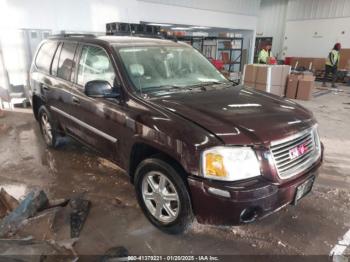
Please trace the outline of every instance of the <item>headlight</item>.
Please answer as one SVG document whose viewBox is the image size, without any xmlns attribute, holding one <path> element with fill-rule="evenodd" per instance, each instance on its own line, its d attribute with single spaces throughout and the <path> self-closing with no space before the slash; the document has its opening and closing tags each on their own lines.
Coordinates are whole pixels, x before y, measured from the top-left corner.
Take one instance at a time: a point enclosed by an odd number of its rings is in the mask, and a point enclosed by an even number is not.
<svg viewBox="0 0 350 262">
<path fill-rule="evenodd" d="M 203 152 L 201 160 L 202 169 L 202 173 L 204 177 L 212 179 L 228 181 L 235 181 L 260 176 L 260 167 L 255 152 L 251 148 L 245 147 L 214 147 Z"/>
</svg>

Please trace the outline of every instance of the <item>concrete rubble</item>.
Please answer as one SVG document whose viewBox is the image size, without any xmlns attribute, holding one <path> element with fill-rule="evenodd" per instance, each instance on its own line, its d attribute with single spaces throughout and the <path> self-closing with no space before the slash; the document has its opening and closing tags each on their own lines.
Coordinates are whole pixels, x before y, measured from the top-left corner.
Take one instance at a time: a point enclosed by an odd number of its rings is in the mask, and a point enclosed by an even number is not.
<svg viewBox="0 0 350 262">
<path fill-rule="evenodd" d="M 0 192 L 0 219 L 4 218 L 4 217 L 15 209 L 16 209 L 19 204 L 19 203 L 15 198 L 10 195 L 3 189 L 1 189 Z"/>
<path fill-rule="evenodd" d="M 78 256 L 74 250 L 74 245 L 79 239 L 80 233 L 88 216 L 91 205 L 90 201 L 78 196 L 71 199 L 60 199 L 50 201 L 44 191 L 38 190 L 32 191 L 20 202 L 1 188 L 0 193 L 0 255 L 5 256 L 10 261 L 47 261 L 42 259 L 42 255 L 64 255 L 73 259 Z M 18 236 L 27 236 L 18 239 Z"/>
</svg>

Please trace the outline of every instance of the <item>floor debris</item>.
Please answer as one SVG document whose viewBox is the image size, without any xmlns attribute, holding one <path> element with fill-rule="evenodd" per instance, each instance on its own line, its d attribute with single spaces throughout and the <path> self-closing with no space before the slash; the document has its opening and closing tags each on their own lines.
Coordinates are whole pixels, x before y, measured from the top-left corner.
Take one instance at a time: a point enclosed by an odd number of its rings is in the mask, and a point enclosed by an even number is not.
<svg viewBox="0 0 350 262">
<path fill-rule="evenodd" d="M 85 200 L 81 198 L 77 198 L 70 201 L 70 205 L 72 209 L 71 218 L 71 237 L 74 238 L 79 237 L 81 231 L 87 217 L 90 209 L 91 203 L 89 200 Z"/>
<path fill-rule="evenodd" d="M 102 262 L 122 261 L 128 261 L 126 260 L 121 260 L 116 258 L 126 258 L 129 256 L 129 252 L 128 251 L 125 247 L 119 246 L 118 247 L 114 247 L 109 249 L 102 258 L 101 261 Z"/>
<path fill-rule="evenodd" d="M 72 259 L 64 261 L 73 261 L 77 258 L 77 254 L 74 249 L 74 244 L 79 240 L 79 236 L 89 213 L 91 202 L 83 198 L 82 195 L 76 196 L 71 199 L 61 199 L 49 200 L 45 192 L 36 190 L 31 192 L 20 202 L 9 194 L 4 189 L 0 189 L 0 214 L 4 214 L 0 219 L 0 238 L 7 238 L 5 239 L 0 239 L 0 255 L 33 255 L 32 260 L 8 258 L 14 261 L 47 261 L 40 255 L 65 254 L 72 255 Z M 25 238 L 17 239 L 10 239 L 16 234 Z M 24 248 L 20 252 L 21 247 Z"/>
<path fill-rule="evenodd" d="M 21 261 L 25 262 L 30 261 L 49 261 L 44 258 L 49 255 L 64 255 L 66 260 L 64 261 L 72 261 L 74 255 L 70 251 L 55 244 L 44 241 L 39 241 L 31 239 L 0 239 L 0 245 L 1 261 Z"/>
<path fill-rule="evenodd" d="M 10 195 L 2 188 L 1 187 L 0 194 L 0 219 L 1 219 L 18 207 L 19 203 L 15 198 Z"/>
<path fill-rule="evenodd" d="M 27 195 L 25 199 L 19 204 L 19 206 L 3 219 L 0 224 L 0 237 L 5 237 L 15 233 L 23 222 L 27 219 L 32 217 L 39 211 L 44 209 L 48 204 L 48 199 L 46 195 L 43 191 L 33 191 Z"/>
</svg>

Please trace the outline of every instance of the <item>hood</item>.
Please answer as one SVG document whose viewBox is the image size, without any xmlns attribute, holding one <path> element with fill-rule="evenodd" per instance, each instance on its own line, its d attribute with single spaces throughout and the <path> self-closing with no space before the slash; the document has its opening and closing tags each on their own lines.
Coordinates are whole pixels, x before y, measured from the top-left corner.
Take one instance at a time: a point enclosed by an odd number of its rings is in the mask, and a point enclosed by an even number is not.
<svg viewBox="0 0 350 262">
<path fill-rule="evenodd" d="M 311 112 L 291 100 L 283 99 L 273 95 L 239 86 L 231 87 L 218 90 L 210 90 L 198 92 L 170 93 L 164 96 L 154 97 L 150 99 L 152 103 L 167 109 L 197 124 L 218 137 L 226 144 L 231 144 L 242 145 L 268 143 L 283 138 L 301 131 L 312 126 L 315 122 Z"/>
</svg>

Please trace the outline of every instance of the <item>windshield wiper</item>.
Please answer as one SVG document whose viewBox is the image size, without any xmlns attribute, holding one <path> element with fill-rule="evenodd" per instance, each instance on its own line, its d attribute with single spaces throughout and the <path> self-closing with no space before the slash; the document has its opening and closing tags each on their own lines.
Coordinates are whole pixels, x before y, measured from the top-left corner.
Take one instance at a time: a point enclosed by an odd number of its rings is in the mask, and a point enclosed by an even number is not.
<svg viewBox="0 0 350 262">
<path fill-rule="evenodd" d="M 215 81 L 205 81 L 207 82 L 203 82 L 191 85 L 189 87 L 193 88 L 193 87 L 197 88 L 196 87 L 202 88 L 200 89 L 204 91 L 208 90 L 204 87 L 212 85 L 222 84 L 225 82 Z"/>
<path fill-rule="evenodd" d="M 172 91 L 177 90 L 175 91 L 181 90 L 188 91 L 189 89 L 183 86 L 173 85 L 162 85 L 161 86 L 151 87 L 146 89 L 150 89 L 148 90 L 143 91 L 146 93 L 150 93 L 164 91 Z"/>
</svg>

